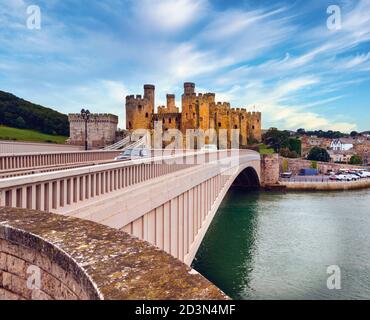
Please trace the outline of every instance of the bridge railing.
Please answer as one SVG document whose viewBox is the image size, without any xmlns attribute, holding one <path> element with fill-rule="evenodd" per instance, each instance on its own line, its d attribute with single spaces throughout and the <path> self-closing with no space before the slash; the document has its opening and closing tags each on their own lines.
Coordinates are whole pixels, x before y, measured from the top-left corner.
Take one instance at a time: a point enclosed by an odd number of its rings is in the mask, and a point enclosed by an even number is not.
<svg viewBox="0 0 370 320">
<path fill-rule="evenodd" d="M 44 211 L 54 211 L 65 207 L 72 206 L 83 201 L 103 196 L 109 193 L 121 190 L 141 182 L 181 170 L 196 165 L 226 158 L 232 154 L 232 151 L 228 150 L 213 152 L 197 152 L 189 150 L 176 151 L 174 155 L 168 155 L 162 150 L 161 156 L 156 156 L 152 158 L 82 167 L 60 171 L 49 172 L 19 177 L 0 179 L 0 206 L 4 206 L 33 209 Z"/>
<path fill-rule="evenodd" d="M 62 152 L 44 153 L 28 153 L 6 154 L 0 154 L 0 170 L 4 171 L 5 170 L 37 167 L 44 166 L 55 165 L 59 165 L 71 163 L 75 163 L 92 161 L 107 160 L 112 159 L 120 153 L 120 151 L 78 151 L 74 152 Z"/>
<path fill-rule="evenodd" d="M 29 176 L 15 177 L 0 180 L 0 206 L 4 206 L 33 209 L 45 211 L 51 211 L 78 203 L 85 200 L 101 196 L 108 193 L 120 190 L 141 182 L 186 168 L 195 164 L 187 164 L 185 157 L 196 156 L 196 152 L 191 153 L 182 153 L 176 156 L 164 156 L 139 160 L 112 163 L 58 171 L 36 174 Z M 173 160 L 180 158 L 184 158 L 180 161 L 170 162 L 165 162 L 170 158 Z"/>
</svg>

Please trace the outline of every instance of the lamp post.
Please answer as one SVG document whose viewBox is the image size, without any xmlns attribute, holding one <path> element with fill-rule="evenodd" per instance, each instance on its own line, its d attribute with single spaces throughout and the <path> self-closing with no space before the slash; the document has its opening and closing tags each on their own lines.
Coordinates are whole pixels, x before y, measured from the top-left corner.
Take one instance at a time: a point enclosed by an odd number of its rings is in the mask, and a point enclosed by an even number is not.
<svg viewBox="0 0 370 320">
<path fill-rule="evenodd" d="M 90 113 L 88 109 L 82 109 L 81 111 L 81 115 L 85 123 L 85 149 L 87 152 L 88 148 L 87 131 L 87 123 L 90 117 Z"/>
</svg>

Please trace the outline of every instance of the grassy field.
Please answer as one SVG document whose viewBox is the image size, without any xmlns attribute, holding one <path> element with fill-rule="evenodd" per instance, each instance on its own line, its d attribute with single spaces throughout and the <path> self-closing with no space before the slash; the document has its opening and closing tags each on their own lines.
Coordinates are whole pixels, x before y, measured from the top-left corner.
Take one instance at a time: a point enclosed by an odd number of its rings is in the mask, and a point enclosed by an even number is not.
<svg viewBox="0 0 370 320">
<path fill-rule="evenodd" d="M 259 150 L 260 154 L 272 154 L 274 153 L 274 149 L 272 148 L 270 148 L 264 144 L 260 144 L 259 146 Z"/>
<path fill-rule="evenodd" d="M 56 143 L 61 144 L 65 143 L 65 142 L 68 137 L 63 136 L 51 135 L 46 134 L 31 130 L 21 129 L 8 127 L 4 126 L 0 126 L 0 140 L 19 141 L 39 142 L 42 143 Z"/>
</svg>

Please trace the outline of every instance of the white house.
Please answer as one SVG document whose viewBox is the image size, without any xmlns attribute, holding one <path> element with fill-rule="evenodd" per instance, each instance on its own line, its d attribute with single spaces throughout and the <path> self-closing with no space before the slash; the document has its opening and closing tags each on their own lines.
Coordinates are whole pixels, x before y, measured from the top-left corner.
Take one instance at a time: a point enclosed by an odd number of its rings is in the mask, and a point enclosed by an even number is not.
<svg viewBox="0 0 370 320">
<path fill-rule="evenodd" d="M 331 149 L 335 151 L 347 151 L 352 149 L 353 147 L 353 143 L 351 143 L 351 141 L 347 139 L 335 139 L 331 141 L 330 148 Z"/>
</svg>

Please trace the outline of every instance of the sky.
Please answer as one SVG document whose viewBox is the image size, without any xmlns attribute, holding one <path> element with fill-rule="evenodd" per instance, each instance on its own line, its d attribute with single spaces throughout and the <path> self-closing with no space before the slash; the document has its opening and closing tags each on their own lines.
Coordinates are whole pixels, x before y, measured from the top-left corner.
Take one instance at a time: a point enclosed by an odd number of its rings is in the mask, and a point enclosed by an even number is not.
<svg viewBox="0 0 370 320">
<path fill-rule="evenodd" d="M 262 112 L 263 128 L 339 130 L 345 132 L 370 130 L 370 0 L 298 0 L 294 1 L 236 0 L 230 1 L 210 0 L 59 0 L 0 0 L 0 89 L 36 103 L 67 113 L 79 112 L 82 107 L 87 107 L 92 112 L 107 112 L 119 115 L 119 126 L 124 129 L 125 117 L 124 103 L 126 94 L 143 94 L 143 83 L 156 85 L 156 105 L 165 105 L 166 93 L 174 93 L 179 107 L 185 81 L 195 82 L 197 92 L 215 92 L 217 101 L 229 101 L 233 107 L 241 107 Z M 28 28 L 33 12 L 27 11 L 32 4 L 40 8 L 40 29 Z M 334 3 L 340 10 L 340 19 L 335 20 L 337 28 L 329 28 L 327 22 L 333 14 L 327 8 Z"/>
</svg>

